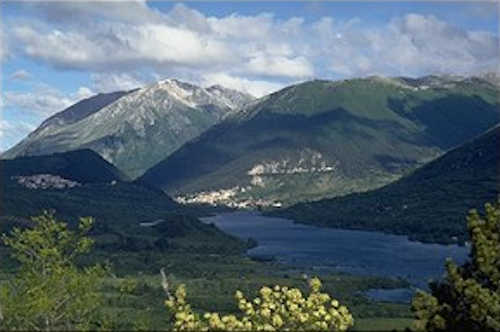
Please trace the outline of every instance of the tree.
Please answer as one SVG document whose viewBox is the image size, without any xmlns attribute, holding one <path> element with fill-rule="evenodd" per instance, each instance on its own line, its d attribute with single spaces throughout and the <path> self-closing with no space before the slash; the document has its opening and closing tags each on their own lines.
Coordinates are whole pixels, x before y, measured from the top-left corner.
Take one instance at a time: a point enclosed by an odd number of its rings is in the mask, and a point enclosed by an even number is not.
<svg viewBox="0 0 500 332">
<path fill-rule="evenodd" d="M 98 308 L 101 304 L 101 297 L 98 292 L 101 278 L 105 274 L 105 269 L 98 265 L 79 269 L 74 262 L 79 255 L 89 252 L 93 244 L 93 240 L 86 236 L 93 224 L 93 218 L 80 218 L 78 227 L 78 231 L 69 230 L 66 223 L 57 221 L 53 214 L 45 212 L 41 215 L 32 219 L 34 226 L 26 229 L 14 228 L 10 235 L 2 234 L 2 242 L 11 248 L 12 255 L 20 264 L 20 268 L 14 279 L 3 283 L 0 287 L 0 304 L 2 311 L 0 329 L 19 330 L 68 330 L 96 328 Z"/>
<path fill-rule="evenodd" d="M 418 292 L 412 302 L 412 306 L 416 319 L 413 330 L 420 331 L 480 331 L 485 332 L 500 331 L 500 201 L 493 205 L 488 203 L 485 206 L 485 215 L 481 216 L 476 210 L 471 210 L 467 218 L 469 232 L 471 240 L 471 250 L 469 259 L 463 266 L 458 266 L 450 260 L 445 264 L 447 273 L 444 281 L 430 284 L 431 294 Z"/>
</svg>

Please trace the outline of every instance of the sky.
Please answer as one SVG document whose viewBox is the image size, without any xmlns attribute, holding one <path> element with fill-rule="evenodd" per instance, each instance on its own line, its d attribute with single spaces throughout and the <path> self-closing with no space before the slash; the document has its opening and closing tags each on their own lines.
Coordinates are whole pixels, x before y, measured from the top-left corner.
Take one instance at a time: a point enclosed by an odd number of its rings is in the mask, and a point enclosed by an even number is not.
<svg viewBox="0 0 500 332">
<path fill-rule="evenodd" d="M 203 86 L 217 84 L 247 92 L 259 97 L 298 82 L 314 79 L 341 79 L 373 75 L 414 77 L 432 74 L 474 75 L 485 72 L 499 71 L 499 2 L 444 2 L 344 2 L 330 1 L 278 2 L 222 2 L 104 1 L 75 1 L 0 1 L 0 152 L 8 149 L 37 127 L 44 119 L 83 99 L 98 93 L 133 89 L 166 78 L 175 78 Z"/>
</svg>

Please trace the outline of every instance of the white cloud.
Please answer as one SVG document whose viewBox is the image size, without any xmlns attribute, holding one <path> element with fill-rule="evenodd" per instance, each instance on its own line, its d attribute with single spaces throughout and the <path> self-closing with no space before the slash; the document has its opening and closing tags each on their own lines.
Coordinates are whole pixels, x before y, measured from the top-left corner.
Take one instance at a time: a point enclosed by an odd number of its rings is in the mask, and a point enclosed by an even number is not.
<svg viewBox="0 0 500 332">
<path fill-rule="evenodd" d="M 59 93 L 35 92 L 22 92 L 6 91 L 4 94 L 4 107 L 14 107 L 30 113 L 36 113 L 44 116 L 48 116 L 54 113 L 62 110 L 68 107 L 72 104 L 72 100 Z"/>
<path fill-rule="evenodd" d="M 23 69 L 21 69 L 12 73 L 9 77 L 10 80 L 22 80 L 20 81 L 26 80 L 30 80 L 32 77 L 32 75 L 27 71 Z"/>
<path fill-rule="evenodd" d="M 110 74 L 92 74 L 91 79 L 93 84 L 93 88 L 97 91 L 106 93 L 110 92 L 121 91 L 126 91 L 134 89 L 146 85 L 146 83 L 142 80 L 133 76 L 133 75 L 125 73 L 116 74 L 115 72 Z"/>
<path fill-rule="evenodd" d="M 207 69 L 242 75 L 271 76 L 290 78 L 310 76 L 314 72 L 313 65 L 303 56 L 282 36 L 297 34 L 304 20 L 299 18 L 292 18 L 284 22 L 276 21 L 272 14 L 262 14 L 255 16 L 241 16 L 234 14 L 222 18 L 208 17 L 184 5 L 175 5 L 171 11 L 165 14 L 149 9 L 156 20 L 147 20 L 148 15 L 143 13 L 143 20 L 130 20 L 122 15 L 107 13 L 113 20 L 101 21 L 90 18 L 82 14 L 101 8 L 101 4 L 90 6 L 77 2 L 69 4 L 56 2 L 48 7 L 57 12 L 74 11 L 74 15 L 80 20 L 94 20 L 86 24 L 70 25 L 63 23 L 44 23 L 22 22 L 12 28 L 12 35 L 22 53 L 34 59 L 45 62 L 59 69 L 72 69 L 97 72 L 121 72 L 149 68 L 159 69 L 167 67 L 178 67 L 198 71 Z M 113 2 L 108 9 L 112 12 L 121 8 Z M 45 4 L 34 8 L 42 8 L 47 15 Z M 141 7 L 144 12 L 149 7 Z"/>
<path fill-rule="evenodd" d="M 386 26 L 370 29 L 363 28 L 351 22 L 349 29 L 345 29 L 345 25 L 336 25 L 331 21 L 324 21 L 314 27 L 321 37 L 321 46 L 317 48 L 323 55 L 330 51 L 331 57 L 329 68 L 333 73 L 350 76 L 361 76 L 375 74 L 381 74 L 390 76 L 403 75 L 417 76 L 434 73 L 444 73 L 467 74 L 476 73 L 484 66 L 492 66 L 499 61 L 498 38 L 489 32 L 465 31 L 438 19 L 431 15 L 427 16 L 414 14 L 409 14 L 403 17 L 391 20 Z"/>
<path fill-rule="evenodd" d="M 73 94 L 73 98 L 76 102 L 77 101 L 88 98 L 96 94 L 93 91 L 87 87 L 79 87 L 79 89 Z"/>
<path fill-rule="evenodd" d="M 310 77 L 314 75 L 314 71 L 313 67 L 305 57 L 298 57 L 290 59 L 282 56 L 270 57 L 261 55 L 251 59 L 246 67 L 248 73 L 265 76 L 292 77 L 290 78 L 305 77 Z"/>
<path fill-rule="evenodd" d="M 207 19 L 208 23 L 215 33 L 223 37 L 233 37 L 239 39 L 246 39 L 252 41 L 264 38 L 272 33 L 275 23 L 273 15 L 268 13 L 264 13 L 254 16 L 242 16 L 235 14 L 233 14 L 223 18 L 219 18 L 211 17 Z"/>
<path fill-rule="evenodd" d="M 231 76 L 225 73 L 210 73 L 203 76 L 202 81 L 202 86 L 209 86 L 218 84 L 218 85 L 248 93 L 256 97 L 261 97 L 265 95 L 276 91 L 284 87 L 286 85 L 282 84 L 259 80 L 251 80 L 244 78 L 239 77 Z"/>
<path fill-rule="evenodd" d="M 230 62 L 231 53 L 224 43 L 210 37 L 202 36 L 195 32 L 180 28 L 163 25 L 146 24 L 139 26 L 130 26 L 123 24 L 115 24 L 109 32 L 98 31 L 88 34 L 81 31 L 73 31 L 65 32 L 55 29 L 47 33 L 34 29 L 28 26 L 21 26 L 13 29 L 13 36 L 24 46 L 23 51 L 28 56 L 45 61 L 57 68 L 101 71 L 126 69 L 130 70 L 138 67 L 151 66 L 177 65 L 194 67 L 215 65 Z"/>
<path fill-rule="evenodd" d="M 250 82 L 264 82 L 271 87 L 275 81 L 290 83 L 320 75 L 325 78 L 335 78 L 339 76 L 361 76 L 377 73 L 388 75 L 420 75 L 438 72 L 469 73 L 493 66 L 499 61 L 498 38 L 490 32 L 464 30 L 430 15 L 411 14 L 374 26 L 355 18 L 345 21 L 332 17 L 324 17 L 312 22 L 296 17 L 283 20 L 270 13 L 246 16 L 235 13 L 221 17 L 208 16 L 183 4 L 174 5 L 169 12 L 163 13 L 149 7 L 145 0 L 125 4 L 117 2 L 93 3 L 77 1 L 27 4 L 40 20 L 21 21 L 9 31 L 16 45 L 16 50 L 35 60 L 45 62 L 56 68 L 89 71 L 102 76 L 119 73 L 131 76 L 120 81 L 95 84 L 104 90 L 128 88 L 137 83 L 134 74 L 141 71 L 154 71 L 163 76 L 181 72 L 187 77 L 211 75 L 224 72 L 227 77 L 245 79 Z M 64 17 L 60 20 L 46 20 L 53 15 Z"/>
<path fill-rule="evenodd" d="M 381 43 L 380 47 L 385 48 L 386 61 L 393 64 L 401 74 L 411 72 L 444 73 L 474 73 L 481 66 L 487 63 L 497 62 L 499 54 L 498 47 L 498 39 L 489 33 L 483 32 L 465 31 L 439 20 L 432 15 L 428 16 L 409 14 L 402 18 L 393 20 L 388 27 L 389 33 L 382 36 L 380 32 L 377 41 Z M 372 38 L 372 47 L 377 46 Z"/>
<path fill-rule="evenodd" d="M 34 130 L 37 127 L 25 121 L 8 121 L 4 119 L 0 119 L 0 153 L 5 151 L 19 141 L 23 137 L 24 137 Z"/>
<path fill-rule="evenodd" d="M 52 87 L 43 85 L 39 85 L 34 90 L 21 92 L 17 91 L 7 91 L 3 92 L 3 108 L 13 110 L 27 114 L 31 114 L 37 118 L 44 118 L 63 110 L 80 100 L 88 97 L 94 94 L 88 87 L 81 87 L 75 92 L 70 94 L 66 94 Z"/>
<path fill-rule="evenodd" d="M 31 132 L 44 120 L 50 116 L 72 105 L 81 100 L 89 97 L 95 94 L 92 90 L 87 87 L 82 86 L 72 93 L 64 93 L 50 86 L 39 84 L 33 85 L 33 90 L 21 92 L 17 91 L 5 91 L 0 94 L 0 108 L 2 111 L 2 119 L 0 119 L 0 151 L 5 151 Z"/>
</svg>

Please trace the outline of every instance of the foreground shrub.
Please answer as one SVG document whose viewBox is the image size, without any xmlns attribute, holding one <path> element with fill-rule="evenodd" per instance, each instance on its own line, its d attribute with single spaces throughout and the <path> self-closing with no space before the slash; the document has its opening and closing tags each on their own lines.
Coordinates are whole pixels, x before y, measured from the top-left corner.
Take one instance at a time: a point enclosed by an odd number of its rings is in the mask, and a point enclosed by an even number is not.
<svg viewBox="0 0 500 332">
<path fill-rule="evenodd" d="M 240 291 L 236 291 L 235 298 L 242 313 L 241 318 L 234 315 L 221 315 L 217 313 L 206 313 L 202 315 L 195 313 L 186 301 L 186 290 L 184 285 L 180 285 L 176 290 L 174 295 L 169 295 L 165 305 L 174 313 L 174 330 L 179 331 L 345 331 L 353 325 L 353 319 L 346 306 L 341 306 L 337 300 L 333 299 L 327 294 L 320 292 L 321 286 L 321 280 L 314 278 L 308 282 L 312 293 L 305 299 L 299 289 L 276 286 L 272 288 L 264 287 L 260 289 L 260 296 L 252 300 L 248 300 Z"/>
<path fill-rule="evenodd" d="M 66 224 L 56 220 L 53 214 L 45 213 L 40 216 L 32 218 L 35 227 L 24 229 L 14 228 L 10 235 L 2 235 L 2 242 L 11 248 L 13 257 L 21 264 L 20 269 L 13 280 L 6 281 L 0 287 L 0 330 L 68 330 L 96 328 L 97 313 L 102 301 L 98 291 L 101 278 L 105 271 L 99 266 L 94 266 L 83 269 L 79 269 L 74 262 L 77 256 L 86 253 L 91 249 L 93 241 L 84 235 L 92 228 L 93 220 L 90 218 L 81 218 L 78 232 L 68 230 Z"/>
<path fill-rule="evenodd" d="M 482 331 L 487 332 L 500 331 L 500 202 L 494 205 L 485 204 L 486 215 L 480 216 L 476 210 L 471 210 L 467 218 L 469 231 L 472 245 L 469 260 L 461 267 L 450 261 L 446 263 L 447 276 L 443 282 L 430 284 L 431 294 L 418 292 L 411 305 L 416 317 L 414 331 Z"/>
</svg>

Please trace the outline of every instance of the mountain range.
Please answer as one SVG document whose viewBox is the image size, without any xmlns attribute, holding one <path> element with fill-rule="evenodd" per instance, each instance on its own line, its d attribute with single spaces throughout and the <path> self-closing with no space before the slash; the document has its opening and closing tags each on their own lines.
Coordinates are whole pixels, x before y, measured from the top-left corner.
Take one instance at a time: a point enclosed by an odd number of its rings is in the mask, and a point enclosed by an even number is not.
<svg viewBox="0 0 500 332">
<path fill-rule="evenodd" d="M 500 121 L 498 96 L 499 88 L 490 77 L 427 76 L 419 78 L 390 78 L 373 76 L 364 78 L 335 81 L 314 80 L 290 86 L 269 95 L 256 99 L 247 94 L 218 86 L 205 88 L 173 79 L 164 80 L 136 90 L 97 95 L 82 101 L 48 119 L 24 140 L 3 154 L 2 158 L 48 154 L 90 148 L 138 184 L 162 189 L 182 203 L 206 203 L 239 207 L 266 206 L 287 206 L 298 202 L 333 197 L 376 189 L 394 181 L 417 168 L 484 132 Z"/>
<path fill-rule="evenodd" d="M 236 111 L 243 105 L 254 99 L 250 95 L 218 86 L 203 88 L 173 79 L 167 79 L 133 91 L 97 95 L 82 101 L 48 119 L 26 138 L 14 147 L 2 154 L 2 158 L 10 158 L 29 155 L 42 155 L 85 148 L 92 149 L 132 178 L 139 176 L 149 168 L 166 157 L 185 143 Z"/>
<path fill-rule="evenodd" d="M 201 202 L 246 207 L 254 205 L 279 206 L 307 200 L 338 196 L 375 189 L 393 181 L 489 129 L 500 121 L 498 87 L 483 79 L 473 78 L 430 76 L 417 79 L 405 78 L 385 78 L 376 76 L 362 79 L 352 79 L 340 81 L 311 81 L 291 86 L 252 102 L 184 145 L 145 173 L 138 181 L 159 187 L 183 203 Z"/>
<path fill-rule="evenodd" d="M 388 231 L 431 242 L 463 242 L 466 238 L 462 217 L 468 208 L 478 206 L 498 195 L 499 126 L 499 88 L 491 78 L 432 76 L 417 78 L 388 78 L 373 76 L 368 78 L 331 81 L 316 80 L 293 85 L 258 99 L 243 93 L 217 86 L 203 88 L 176 80 L 166 80 L 135 90 L 96 95 L 78 103 L 44 121 L 35 131 L 3 155 L 0 161 L 2 205 L 1 217 L 24 218 L 46 209 L 56 209 L 61 216 L 72 220 L 81 215 L 92 215 L 103 221 L 106 232 L 122 231 L 135 246 L 143 240 L 134 236 L 144 231 L 138 224 L 141 220 L 150 221 L 166 216 L 197 215 L 205 213 L 198 207 L 178 203 L 207 203 L 219 206 L 246 207 L 286 207 L 269 213 L 316 225 Z M 210 231 L 193 219 L 193 227 Z"/>
</svg>

